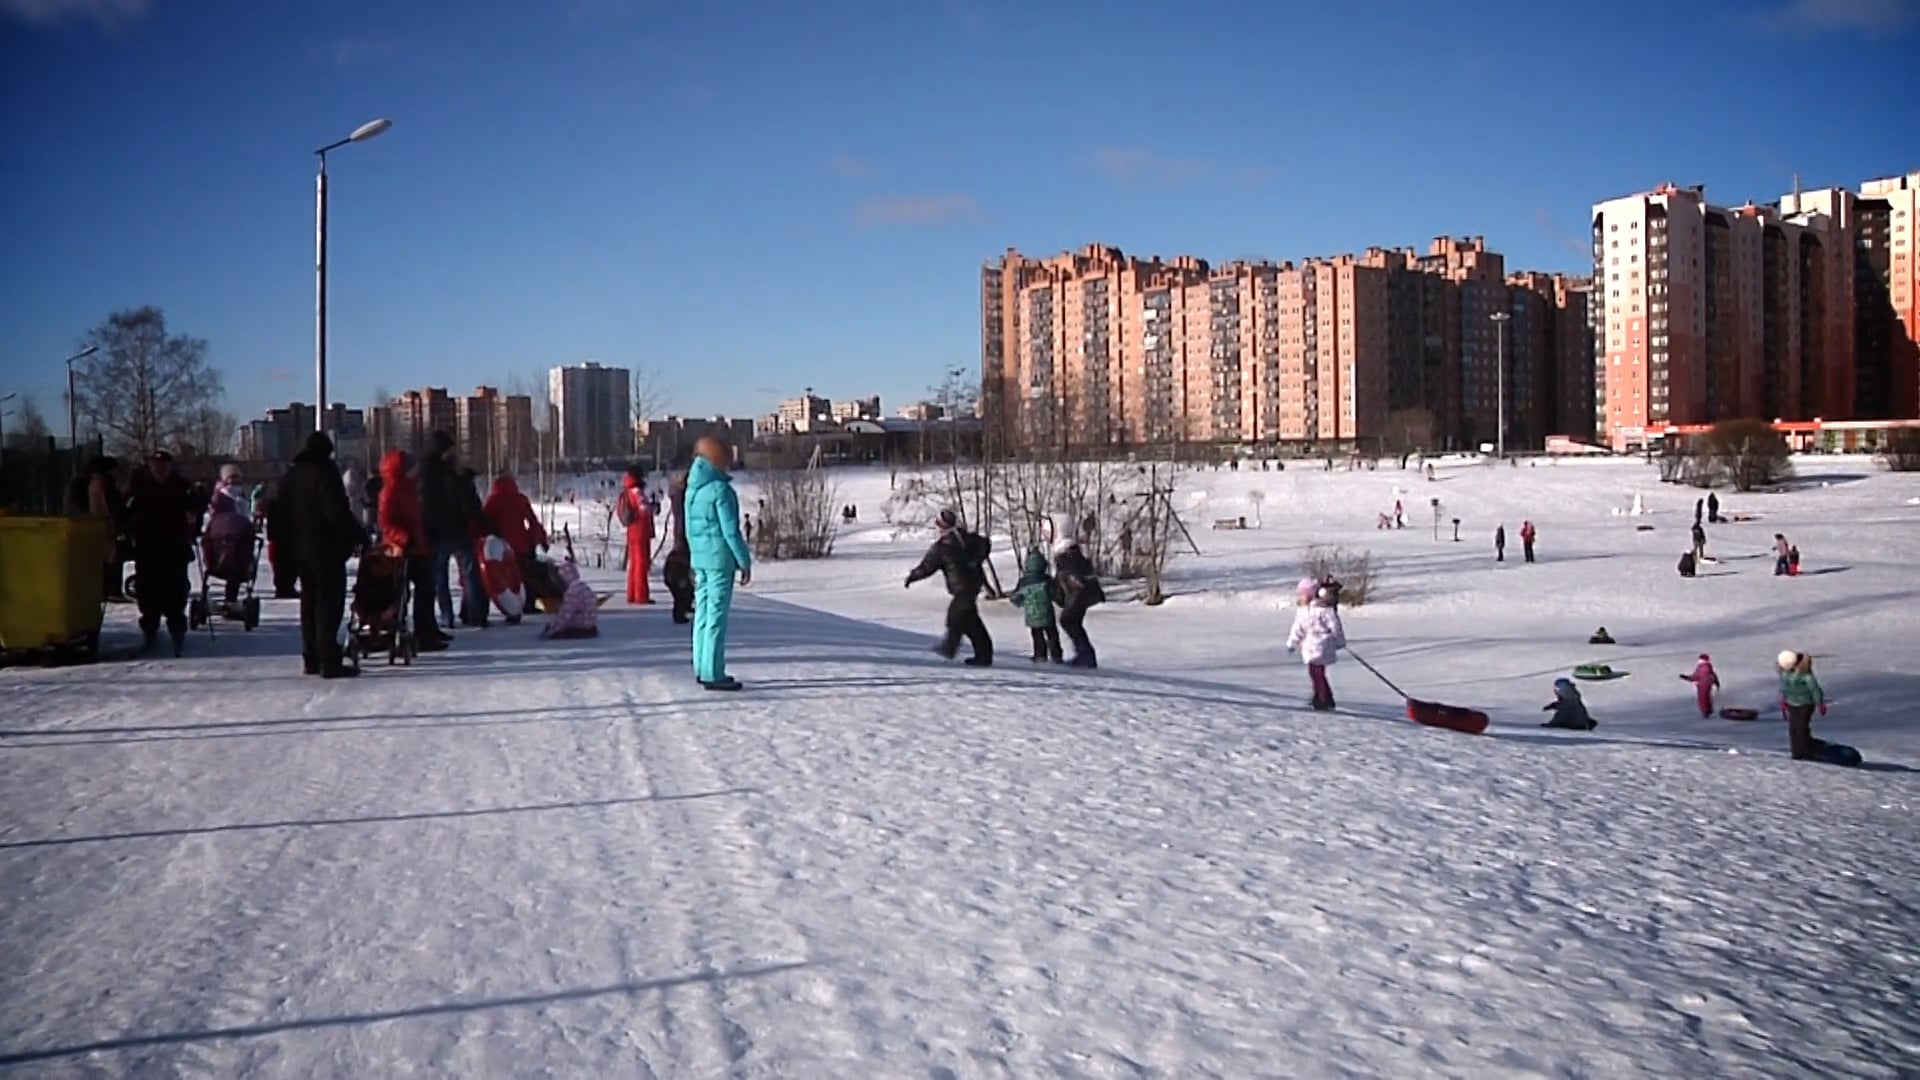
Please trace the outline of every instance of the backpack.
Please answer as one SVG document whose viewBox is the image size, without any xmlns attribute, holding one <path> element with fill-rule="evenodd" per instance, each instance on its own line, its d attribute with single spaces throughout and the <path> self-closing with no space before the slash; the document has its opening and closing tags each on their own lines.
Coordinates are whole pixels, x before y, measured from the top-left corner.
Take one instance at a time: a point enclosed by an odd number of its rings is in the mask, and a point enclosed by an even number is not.
<svg viewBox="0 0 1920 1080">
<path fill-rule="evenodd" d="M 987 537 L 971 532 L 967 532 L 964 539 L 964 550 L 970 566 L 977 568 L 981 567 L 987 560 L 991 551 L 990 541 Z"/>
</svg>

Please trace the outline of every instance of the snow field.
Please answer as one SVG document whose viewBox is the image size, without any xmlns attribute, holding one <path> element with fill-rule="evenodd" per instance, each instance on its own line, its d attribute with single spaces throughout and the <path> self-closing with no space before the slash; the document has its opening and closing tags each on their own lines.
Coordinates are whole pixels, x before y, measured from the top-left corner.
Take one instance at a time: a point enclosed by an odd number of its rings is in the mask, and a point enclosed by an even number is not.
<svg viewBox="0 0 1920 1080">
<path fill-rule="evenodd" d="M 848 472 L 841 493 L 867 516 L 827 562 L 762 566 L 739 599 L 730 654 L 746 694 L 703 694 L 665 608 L 604 607 L 598 641 L 540 642 L 535 626 L 460 634 L 454 651 L 344 684 L 299 677 L 292 605 L 271 602 L 260 632 L 194 638 L 187 659 L 0 673 L 0 1070 L 27 1076 L 1344 1076 L 1907 1075 L 1920 1056 L 1915 801 L 1913 578 L 1920 484 L 1814 459 L 1831 483 L 1727 504 L 1765 521 L 1710 530 L 1710 550 L 1747 556 L 1784 530 L 1823 574 L 1779 582 L 1764 560 L 1728 559 L 1723 578 L 1674 577 L 1692 500 L 1631 463 L 1459 470 L 1430 486 L 1403 473 L 1204 473 L 1190 478 L 1212 509 L 1188 515 L 1205 555 L 1175 562 L 1175 597 L 1160 609 L 1108 604 L 1088 620 L 1104 665 L 1096 674 L 1030 668 L 1017 610 L 987 603 L 1000 663 L 984 672 L 941 663 L 926 651 L 945 601 L 937 581 L 899 587 L 924 543 L 878 521 L 886 473 Z M 1314 541 L 1372 547 L 1388 565 L 1382 602 L 1347 612 L 1349 638 L 1408 691 L 1490 709 L 1497 726 L 1477 739 L 1405 724 L 1392 694 L 1347 662 L 1333 669 L 1341 714 L 1306 713 L 1306 677 L 1281 648 L 1300 551 Z M 1837 705 L 1815 730 L 1858 745 L 1883 772 L 1791 763 L 1779 722 L 1699 721 L 1678 674 L 1712 651 L 1733 702 L 1771 706 L 1768 663 L 1781 647 L 1809 648 Z M 1584 659 L 1606 659 L 1634 676 L 1583 688 L 1602 728 L 1591 737 L 1536 729 L 1552 678 Z M 1463 544 L 1371 528 L 1393 482 L 1461 504 Z M 1542 529 L 1540 565 L 1492 564 L 1491 525 L 1527 515 Z M 1261 530 L 1207 531 L 1256 484 L 1268 493 Z M 1606 512 L 1645 492 L 1652 537 Z M 1583 645 L 1602 622 L 1622 645 Z"/>
</svg>

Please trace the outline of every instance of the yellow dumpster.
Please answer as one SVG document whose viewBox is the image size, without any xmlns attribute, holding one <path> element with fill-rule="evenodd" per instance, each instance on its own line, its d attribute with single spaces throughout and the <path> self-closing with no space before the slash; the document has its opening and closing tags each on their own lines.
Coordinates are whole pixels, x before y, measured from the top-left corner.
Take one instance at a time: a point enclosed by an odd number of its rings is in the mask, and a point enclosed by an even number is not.
<svg viewBox="0 0 1920 1080">
<path fill-rule="evenodd" d="M 28 517 L 0 516 L 0 651 L 13 652 L 58 649 L 90 656 L 96 649 L 102 620 L 103 562 L 109 540 L 105 518 Z"/>
</svg>

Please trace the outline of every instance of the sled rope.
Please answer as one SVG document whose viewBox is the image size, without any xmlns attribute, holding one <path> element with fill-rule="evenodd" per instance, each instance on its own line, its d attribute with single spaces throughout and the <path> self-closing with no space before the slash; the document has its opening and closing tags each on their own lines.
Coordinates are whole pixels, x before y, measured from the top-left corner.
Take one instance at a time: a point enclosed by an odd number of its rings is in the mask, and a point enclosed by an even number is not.
<svg viewBox="0 0 1920 1080">
<path fill-rule="evenodd" d="M 1347 651 L 1349 656 L 1396 694 L 1404 699 L 1410 700 L 1409 696 L 1363 658 L 1349 647 Z"/>
</svg>

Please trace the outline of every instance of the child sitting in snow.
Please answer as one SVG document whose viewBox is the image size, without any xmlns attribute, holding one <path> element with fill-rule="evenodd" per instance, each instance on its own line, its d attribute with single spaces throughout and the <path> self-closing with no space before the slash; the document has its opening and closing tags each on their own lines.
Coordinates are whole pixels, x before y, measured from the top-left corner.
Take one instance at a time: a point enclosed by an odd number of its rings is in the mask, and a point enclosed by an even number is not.
<svg viewBox="0 0 1920 1080">
<path fill-rule="evenodd" d="M 1347 646 L 1343 627 L 1338 611 L 1339 583 L 1330 582 L 1318 587 L 1309 605 L 1298 608 L 1287 643 L 1288 652 L 1299 651 L 1309 673 L 1313 694 L 1310 704 L 1315 711 L 1327 711 L 1336 707 L 1325 669 L 1337 661 L 1337 651 Z"/>
<path fill-rule="evenodd" d="M 570 560 L 559 563 L 559 574 L 568 583 L 559 608 L 540 633 L 543 638 L 566 639 L 591 638 L 597 636 L 597 615 L 598 601 L 590 586 L 583 581 L 575 564 Z"/>
<path fill-rule="evenodd" d="M 1044 662 L 1061 663 L 1063 656 L 1055 607 L 1064 602 L 1063 589 L 1048 571 L 1048 561 L 1045 553 L 1038 545 L 1031 547 L 1026 557 L 1023 574 L 1011 595 L 1011 601 L 1022 608 L 1033 642 L 1032 663 Z"/>
<path fill-rule="evenodd" d="M 1696 692 L 1696 703 L 1702 719 L 1710 718 L 1713 714 L 1715 692 L 1720 688 L 1720 681 L 1707 653 L 1703 653 L 1698 656 L 1698 661 L 1694 670 L 1681 678 L 1694 684 Z"/>
<path fill-rule="evenodd" d="M 1591 731 L 1597 727 L 1597 722 L 1590 716 L 1576 687 L 1570 679 L 1563 677 L 1556 680 L 1554 684 L 1555 701 L 1544 707 L 1543 711 L 1553 711 L 1553 717 L 1541 726 L 1546 727 L 1585 731 Z"/>
</svg>

